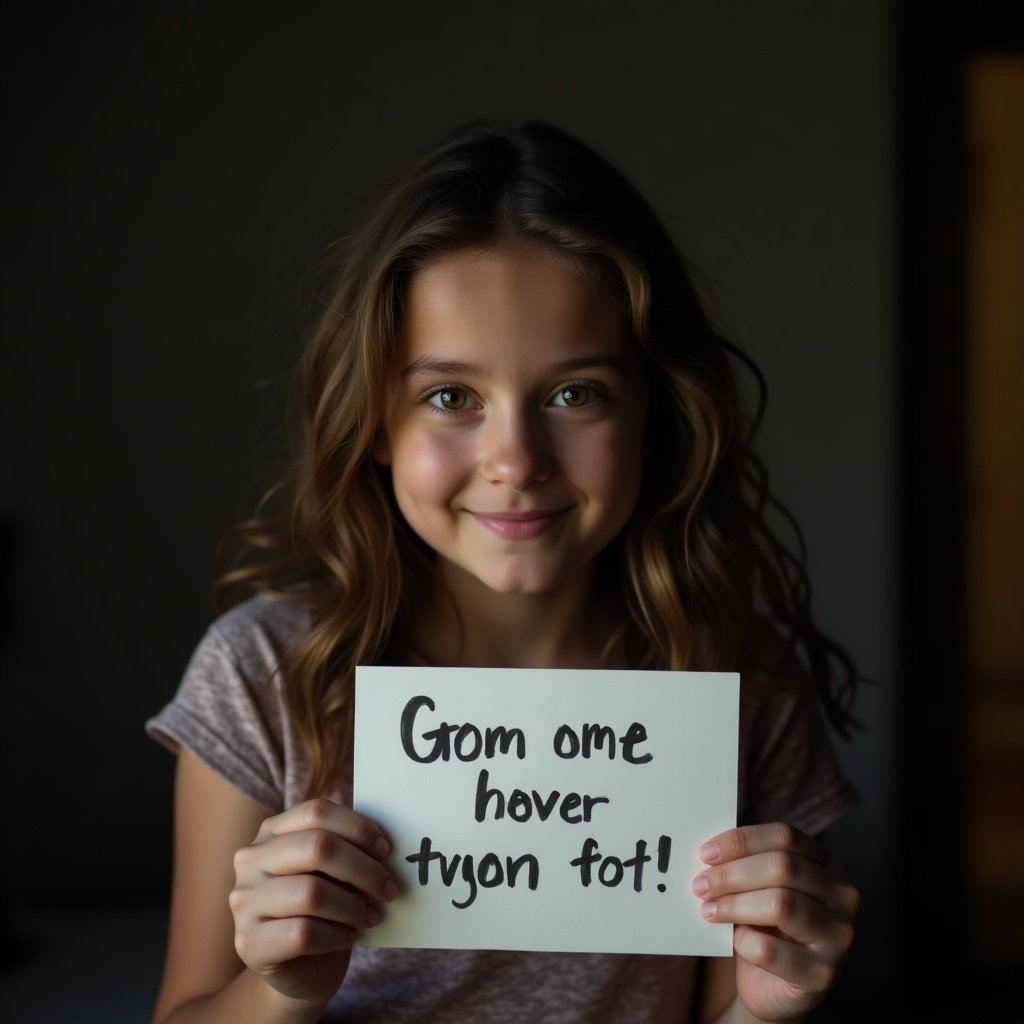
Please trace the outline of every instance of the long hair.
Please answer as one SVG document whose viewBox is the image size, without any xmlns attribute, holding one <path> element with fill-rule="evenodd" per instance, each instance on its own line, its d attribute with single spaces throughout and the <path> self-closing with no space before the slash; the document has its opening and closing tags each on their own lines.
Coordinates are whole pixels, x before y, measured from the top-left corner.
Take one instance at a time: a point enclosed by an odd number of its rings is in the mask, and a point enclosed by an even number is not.
<svg viewBox="0 0 1024 1024">
<path fill-rule="evenodd" d="M 432 554 L 405 523 L 393 498 L 388 472 L 373 460 L 406 285 L 417 269 L 440 254 L 519 241 L 542 243 L 577 268 L 619 288 L 633 339 L 646 358 L 649 384 L 647 432 L 655 453 L 645 464 L 638 506 L 622 534 L 602 557 L 603 577 L 615 591 L 623 614 L 608 646 L 626 650 L 632 667 L 651 669 L 763 669 L 780 676 L 802 662 L 835 729 L 849 736 L 856 674 L 849 656 L 813 625 L 802 535 L 792 517 L 770 493 L 767 473 L 751 444 L 764 406 L 764 380 L 756 365 L 712 326 L 682 256 L 649 205 L 618 171 L 584 144 L 547 123 L 512 125 L 472 122 L 425 155 L 378 203 L 347 246 L 338 277 L 307 349 L 303 365 L 303 441 L 295 472 L 275 490 L 290 497 L 290 508 L 278 515 L 260 513 L 225 533 L 242 548 L 242 562 L 214 580 L 214 606 L 220 611 L 254 589 L 310 604 L 311 628 L 282 666 L 288 706 L 312 761 L 309 794 L 330 790 L 351 737 L 354 667 L 402 650 L 417 595 L 433 573 Z M 776 663 L 763 665 L 763 647 L 755 639 L 758 621 L 765 619 L 785 642 Z M 740 367 L 752 375 L 760 398 L 752 417 L 743 414 L 736 373 Z M 791 536 L 788 545 L 778 534 L 779 523 Z"/>
</svg>

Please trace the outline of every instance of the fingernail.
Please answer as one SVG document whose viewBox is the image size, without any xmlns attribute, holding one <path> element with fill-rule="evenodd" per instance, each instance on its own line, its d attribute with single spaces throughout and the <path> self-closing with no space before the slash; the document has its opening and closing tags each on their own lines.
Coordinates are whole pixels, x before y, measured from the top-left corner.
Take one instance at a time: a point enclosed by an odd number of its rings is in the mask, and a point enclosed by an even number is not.
<svg viewBox="0 0 1024 1024">
<path fill-rule="evenodd" d="M 706 874 L 701 874 L 696 877 L 692 884 L 692 888 L 695 895 L 702 896 L 710 889 L 710 883 Z"/>
<path fill-rule="evenodd" d="M 390 851 L 390 845 L 387 840 L 380 836 L 378 836 L 374 843 L 374 850 L 378 857 L 384 858 Z"/>
<path fill-rule="evenodd" d="M 719 859 L 721 851 L 718 842 L 710 842 L 701 846 L 699 853 L 701 860 L 708 862 L 714 862 Z"/>
<path fill-rule="evenodd" d="M 382 915 L 378 908 L 372 906 L 368 906 L 365 915 L 365 919 L 368 926 L 373 926 L 379 923 L 382 918 Z"/>
<path fill-rule="evenodd" d="M 393 880 L 389 878 L 385 882 L 381 890 L 382 897 L 389 902 L 395 899 L 399 892 L 398 886 L 396 884 Z"/>
<path fill-rule="evenodd" d="M 707 901 L 701 904 L 700 911 L 703 918 L 707 920 L 714 920 L 717 912 L 717 901 Z"/>
</svg>

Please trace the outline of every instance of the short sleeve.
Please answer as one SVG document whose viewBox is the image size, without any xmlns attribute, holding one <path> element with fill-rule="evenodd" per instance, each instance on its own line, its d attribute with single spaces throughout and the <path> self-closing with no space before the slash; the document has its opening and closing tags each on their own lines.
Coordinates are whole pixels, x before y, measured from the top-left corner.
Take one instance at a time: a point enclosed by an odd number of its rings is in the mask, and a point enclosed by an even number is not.
<svg viewBox="0 0 1024 1024">
<path fill-rule="evenodd" d="M 819 710 L 816 695 L 807 681 L 799 684 L 782 684 L 776 691 L 756 685 L 741 697 L 738 823 L 745 824 L 785 821 L 812 835 L 818 835 L 849 813 L 859 802 L 858 793 L 842 774 Z"/>
<path fill-rule="evenodd" d="M 146 723 L 146 732 L 175 753 L 182 745 L 252 799 L 274 814 L 286 807 L 296 766 L 280 677 L 279 664 L 286 645 L 280 626 L 295 613 L 266 598 L 257 598 L 236 608 L 213 624 L 193 654 L 174 699 Z"/>
</svg>

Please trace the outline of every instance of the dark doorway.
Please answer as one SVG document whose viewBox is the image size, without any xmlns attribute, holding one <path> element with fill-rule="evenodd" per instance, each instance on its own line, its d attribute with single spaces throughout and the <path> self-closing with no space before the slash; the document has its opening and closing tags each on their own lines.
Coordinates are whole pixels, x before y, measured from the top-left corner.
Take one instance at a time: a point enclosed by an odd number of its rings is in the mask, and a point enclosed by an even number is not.
<svg viewBox="0 0 1024 1024">
<path fill-rule="evenodd" d="M 1011 1006 L 1013 976 L 1024 966 L 1024 597 L 1024 489 L 1024 408 L 1018 395 L 1024 382 L 1024 318 L 1020 301 L 1024 275 L 1024 11 L 1023 5 L 992 3 L 950 8 L 914 3 L 904 8 L 906 277 L 902 382 L 906 413 L 904 440 L 905 631 L 902 733 L 905 743 L 903 838 L 900 850 L 902 948 L 906 957 L 899 986 L 917 1018 L 995 1020 Z"/>
</svg>

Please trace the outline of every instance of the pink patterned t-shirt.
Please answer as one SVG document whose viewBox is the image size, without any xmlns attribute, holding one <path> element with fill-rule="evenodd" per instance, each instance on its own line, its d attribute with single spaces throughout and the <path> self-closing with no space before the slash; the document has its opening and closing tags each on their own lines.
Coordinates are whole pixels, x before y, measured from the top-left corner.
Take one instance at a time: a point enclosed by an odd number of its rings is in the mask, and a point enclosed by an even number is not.
<svg viewBox="0 0 1024 1024">
<path fill-rule="evenodd" d="M 357 1024 L 604 1024 L 680 1022 L 694 1019 L 698 960 L 686 957 L 501 951 L 356 948 L 344 983 L 323 1013 L 321 1021 Z M 307 606 L 258 596 L 217 619 L 197 648 L 174 699 L 145 725 L 149 734 L 174 751 L 183 745 L 271 814 L 277 813 L 304 799 L 309 763 L 289 721 L 277 664 L 308 626 Z M 857 794 L 841 775 L 814 700 L 790 688 L 778 691 L 741 685 L 738 824 L 784 820 L 811 834 L 819 834 L 853 809 Z M 351 801 L 350 781 L 339 780 L 338 797 Z"/>
</svg>

